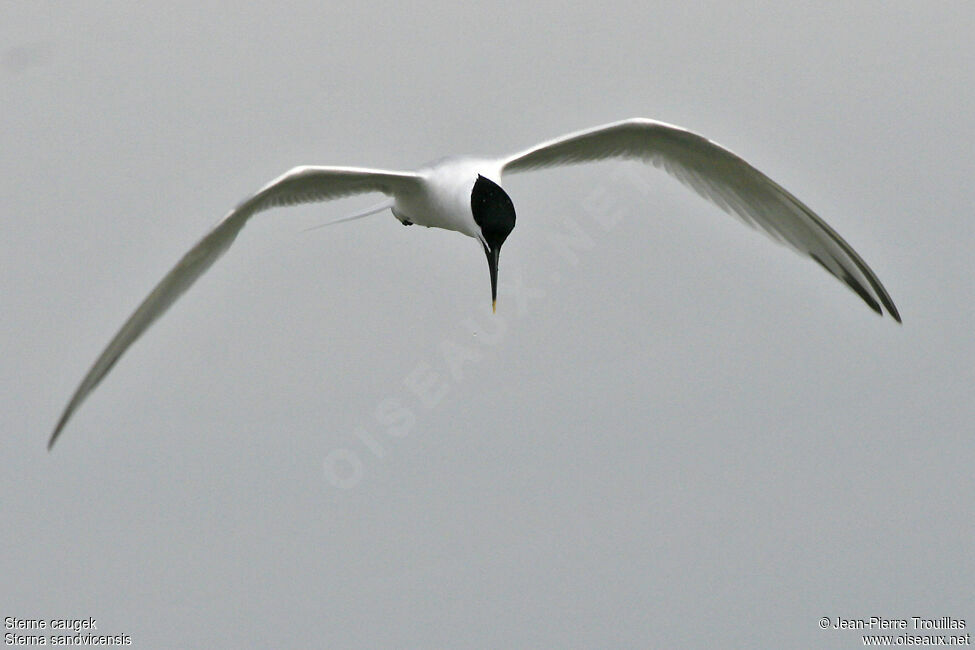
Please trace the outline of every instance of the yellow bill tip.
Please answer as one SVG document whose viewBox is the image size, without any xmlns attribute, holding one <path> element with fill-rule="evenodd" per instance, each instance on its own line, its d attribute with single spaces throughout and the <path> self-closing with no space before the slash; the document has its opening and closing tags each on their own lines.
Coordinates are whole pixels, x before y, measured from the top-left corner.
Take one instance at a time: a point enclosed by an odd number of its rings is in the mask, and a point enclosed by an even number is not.
<svg viewBox="0 0 975 650">
<path fill-rule="evenodd" d="M 495 313 L 496 313 L 496 301 L 492 301 L 492 312 Z"/>
</svg>

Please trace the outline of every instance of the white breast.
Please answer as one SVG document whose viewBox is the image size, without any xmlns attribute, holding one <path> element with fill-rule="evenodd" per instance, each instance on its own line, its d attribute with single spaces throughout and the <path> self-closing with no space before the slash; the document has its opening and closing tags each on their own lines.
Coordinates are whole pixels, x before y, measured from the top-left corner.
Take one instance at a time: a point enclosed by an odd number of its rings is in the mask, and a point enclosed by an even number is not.
<svg viewBox="0 0 975 650">
<path fill-rule="evenodd" d="M 479 239 L 479 229 L 473 218 L 471 207 L 471 191 L 479 174 L 498 182 L 500 177 L 500 164 L 494 160 L 465 157 L 451 157 L 432 162 L 417 171 L 425 178 L 421 191 L 407 195 L 397 196 L 394 211 L 398 217 L 407 219 L 414 224 L 456 231 Z"/>
</svg>

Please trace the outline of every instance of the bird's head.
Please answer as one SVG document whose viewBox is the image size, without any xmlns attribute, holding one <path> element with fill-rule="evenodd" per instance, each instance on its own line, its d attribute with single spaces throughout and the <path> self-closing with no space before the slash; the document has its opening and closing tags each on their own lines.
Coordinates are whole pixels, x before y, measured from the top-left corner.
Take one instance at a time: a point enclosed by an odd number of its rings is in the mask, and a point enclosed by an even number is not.
<svg viewBox="0 0 975 650">
<path fill-rule="evenodd" d="M 507 193 L 497 184 L 483 176 L 478 175 L 471 193 L 471 207 L 474 220 L 480 230 L 480 239 L 487 258 L 491 277 L 492 309 L 496 310 L 498 261 L 501 247 L 515 225 L 515 212 L 513 203 Z"/>
</svg>

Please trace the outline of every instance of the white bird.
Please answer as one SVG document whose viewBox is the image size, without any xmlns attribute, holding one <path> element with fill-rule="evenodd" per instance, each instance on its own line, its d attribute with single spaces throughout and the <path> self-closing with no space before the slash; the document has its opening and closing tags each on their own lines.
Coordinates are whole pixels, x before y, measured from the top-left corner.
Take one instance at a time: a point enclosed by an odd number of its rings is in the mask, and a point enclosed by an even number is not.
<svg viewBox="0 0 975 650">
<path fill-rule="evenodd" d="M 496 305 L 499 250 L 516 223 L 513 202 L 499 184 L 505 174 L 612 158 L 639 159 L 659 167 L 717 206 L 812 259 L 851 288 L 877 313 L 887 312 L 900 323 L 898 311 L 877 276 L 847 242 L 801 201 L 741 158 L 713 141 L 682 128 L 649 119 L 635 118 L 572 133 L 502 158 L 449 157 L 410 172 L 349 167 L 307 166 L 293 168 L 235 207 L 178 262 L 136 309 L 94 363 L 68 402 L 49 439 L 50 450 L 73 413 L 143 332 L 226 251 L 253 214 L 275 207 L 322 201 L 363 193 L 382 192 L 389 200 L 369 210 L 333 222 L 349 221 L 390 209 L 399 222 L 458 231 L 479 241 L 487 257 L 491 279 L 492 307 Z"/>
</svg>

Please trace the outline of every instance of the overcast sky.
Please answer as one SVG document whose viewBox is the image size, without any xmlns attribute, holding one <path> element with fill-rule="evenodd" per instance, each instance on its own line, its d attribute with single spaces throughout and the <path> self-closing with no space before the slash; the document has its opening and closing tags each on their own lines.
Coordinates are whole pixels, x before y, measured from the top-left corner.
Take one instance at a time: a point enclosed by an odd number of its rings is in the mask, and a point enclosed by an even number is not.
<svg viewBox="0 0 975 650">
<path fill-rule="evenodd" d="M 279 3 L 250 6 L 192 2 L 7 3 L 0 21 L 0 260 L 0 423 L 2 427 L 0 616 L 96 618 L 99 634 L 128 634 L 136 647 L 833 647 L 860 648 L 859 631 L 819 629 L 821 617 L 954 618 L 975 626 L 973 329 L 975 9 L 970 2 L 630 3 Z M 750 230 L 650 167 L 616 163 L 512 177 L 507 185 L 519 218 L 501 259 L 498 315 L 491 316 L 489 274 L 477 243 L 452 232 L 402 227 L 388 214 L 303 234 L 301 230 L 370 204 L 374 197 L 270 212 L 252 221 L 226 256 L 134 346 L 76 415 L 51 455 L 44 446 L 60 411 L 90 364 L 139 301 L 187 249 L 237 201 L 297 163 L 409 168 L 446 154 L 510 152 L 568 131 L 632 116 L 652 117 L 693 129 L 741 154 L 816 210 L 859 251 L 888 287 L 905 323 L 879 317 L 820 267 Z"/>
</svg>

